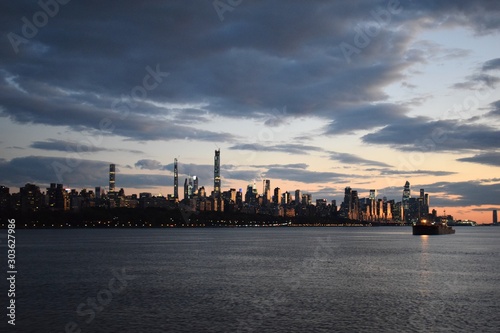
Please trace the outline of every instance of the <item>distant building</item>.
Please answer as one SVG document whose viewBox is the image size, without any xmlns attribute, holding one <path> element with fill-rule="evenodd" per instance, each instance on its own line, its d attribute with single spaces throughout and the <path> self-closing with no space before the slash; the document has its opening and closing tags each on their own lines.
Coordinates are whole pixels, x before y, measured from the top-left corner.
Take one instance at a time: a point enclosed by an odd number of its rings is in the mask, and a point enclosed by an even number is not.
<svg viewBox="0 0 500 333">
<path fill-rule="evenodd" d="M 190 175 L 189 177 L 185 179 L 184 186 L 184 200 L 191 199 L 193 196 L 193 179 Z"/>
<path fill-rule="evenodd" d="M 42 206 L 43 202 L 42 198 L 42 194 L 40 191 L 39 187 L 33 184 L 27 183 L 24 187 L 20 188 L 20 207 L 21 211 L 39 211 Z"/>
<path fill-rule="evenodd" d="M 296 189 L 295 192 L 295 205 L 299 205 L 301 200 L 301 193 L 300 189 Z"/>
<path fill-rule="evenodd" d="M 409 213 L 410 206 L 411 190 L 409 181 L 406 181 L 405 185 L 404 186 L 401 204 L 402 204 L 403 215 L 402 220 L 408 220 L 407 216 Z"/>
<path fill-rule="evenodd" d="M 4 186 L 0 186 L 0 210 L 8 210 L 10 207 L 10 192 L 9 188 Z"/>
<path fill-rule="evenodd" d="M 178 162 L 176 157 L 174 160 L 174 200 L 178 200 L 179 199 L 178 190 Z"/>
<path fill-rule="evenodd" d="M 287 205 L 291 203 L 291 197 L 289 192 L 287 190 L 284 194 L 283 192 L 282 203 L 285 205 Z"/>
<path fill-rule="evenodd" d="M 102 195 L 101 191 L 101 187 L 97 186 L 99 187 L 95 187 L 95 200 L 99 201 L 100 199 L 101 201 L 101 195 Z"/>
<path fill-rule="evenodd" d="M 109 169 L 109 192 L 114 192 L 115 190 L 115 164 L 110 164 Z"/>
<path fill-rule="evenodd" d="M 221 190 L 221 186 L 220 165 L 220 149 L 216 150 L 215 149 L 214 162 L 214 196 L 217 200 L 218 199 L 220 198 Z"/>
<path fill-rule="evenodd" d="M 494 225 L 498 225 L 497 214 L 497 210 L 493 210 L 493 223 Z"/>
<path fill-rule="evenodd" d="M 280 205 L 281 203 L 281 189 L 278 187 L 277 186 L 274 190 L 273 203 L 277 205 Z"/>
<path fill-rule="evenodd" d="M 197 193 L 199 184 L 199 178 L 197 176 L 193 176 L 192 179 L 193 179 L 192 192 L 194 196 Z"/>
<path fill-rule="evenodd" d="M 70 206 L 70 199 L 68 194 L 64 189 L 62 184 L 51 183 L 49 188 L 47 188 L 48 204 L 49 209 L 54 210 L 69 210 Z"/>
</svg>

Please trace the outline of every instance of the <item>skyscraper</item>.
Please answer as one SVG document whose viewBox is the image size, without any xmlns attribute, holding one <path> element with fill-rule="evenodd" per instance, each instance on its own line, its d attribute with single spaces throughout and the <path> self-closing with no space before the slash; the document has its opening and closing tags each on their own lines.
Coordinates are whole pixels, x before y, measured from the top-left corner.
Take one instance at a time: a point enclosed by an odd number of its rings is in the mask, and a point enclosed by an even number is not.
<svg viewBox="0 0 500 333">
<path fill-rule="evenodd" d="M 297 189 L 295 192 L 295 204 L 298 205 L 300 204 L 301 200 L 301 193 L 300 189 Z"/>
<path fill-rule="evenodd" d="M 115 190 L 115 164 L 110 164 L 109 169 L 109 192 L 114 192 Z"/>
<path fill-rule="evenodd" d="M 267 179 L 263 181 L 264 183 L 264 202 L 265 204 L 269 204 L 271 201 L 271 188 L 270 181 L 271 180 Z"/>
<path fill-rule="evenodd" d="M 343 216 L 350 219 L 352 207 L 352 190 L 349 186 L 345 188 L 345 193 L 344 198 L 341 209 L 342 211 Z"/>
<path fill-rule="evenodd" d="M 409 205 L 409 200 L 411 197 L 411 192 L 409 180 L 408 182 L 407 180 L 404 186 L 402 198 L 402 204 L 404 209 L 408 209 Z"/>
<path fill-rule="evenodd" d="M 178 162 L 176 157 L 174 160 L 174 199 L 177 200 L 178 200 L 179 196 L 178 195 Z"/>
<path fill-rule="evenodd" d="M 376 191 L 375 189 L 371 189 L 369 195 L 369 200 L 370 210 L 369 214 L 370 216 L 374 216 L 377 215 L 376 208 Z"/>
<path fill-rule="evenodd" d="M 185 179 L 184 186 L 184 200 L 189 199 L 191 199 L 193 196 L 193 179 L 190 175 L 189 177 Z"/>
<path fill-rule="evenodd" d="M 281 189 L 278 187 L 277 186 L 274 190 L 274 194 L 273 199 L 274 204 L 278 205 L 281 204 Z"/>
<path fill-rule="evenodd" d="M 214 163 L 214 195 L 215 199 L 219 199 L 220 197 L 221 188 L 220 167 L 220 149 L 216 149 L 218 150 L 215 150 Z"/>
<path fill-rule="evenodd" d="M 197 176 L 193 176 L 192 178 L 193 180 L 193 182 L 192 191 L 194 195 L 198 190 L 199 182 L 199 178 Z"/>
<path fill-rule="evenodd" d="M 496 225 L 498 224 L 497 214 L 497 210 L 493 210 L 493 224 Z"/>
<path fill-rule="evenodd" d="M 265 196 L 267 192 L 271 190 L 270 180 L 268 179 L 264 180 L 263 181 L 263 195 Z"/>
<path fill-rule="evenodd" d="M 409 212 L 411 193 L 410 184 L 407 180 L 404 186 L 403 192 L 401 205 L 402 205 L 403 216 L 402 221 L 407 220 L 407 217 Z"/>
</svg>

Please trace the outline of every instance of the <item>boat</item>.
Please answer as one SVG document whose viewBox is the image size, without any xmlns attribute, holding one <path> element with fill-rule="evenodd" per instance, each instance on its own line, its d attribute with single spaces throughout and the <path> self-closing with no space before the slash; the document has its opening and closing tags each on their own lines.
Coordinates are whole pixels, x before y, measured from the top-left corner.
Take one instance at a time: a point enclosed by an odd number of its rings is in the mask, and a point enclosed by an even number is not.
<svg viewBox="0 0 500 333">
<path fill-rule="evenodd" d="M 448 226 L 477 226 L 477 222 L 469 220 L 454 220 L 450 222 L 448 222 Z"/>
<path fill-rule="evenodd" d="M 421 219 L 417 224 L 413 225 L 413 235 L 437 235 L 454 234 L 455 230 L 450 226 L 447 225 L 447 219 L 441 219 L 441 222 L 439 223 L 432 222 L 426 219 Z"/>
</svg>

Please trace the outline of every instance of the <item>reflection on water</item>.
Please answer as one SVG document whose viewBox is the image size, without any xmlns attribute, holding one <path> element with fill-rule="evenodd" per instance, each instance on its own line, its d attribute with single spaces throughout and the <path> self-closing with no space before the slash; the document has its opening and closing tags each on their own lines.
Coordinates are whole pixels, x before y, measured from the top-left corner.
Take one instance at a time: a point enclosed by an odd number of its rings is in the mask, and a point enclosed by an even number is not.
<svg viewBox="0 0 500 333">
<path fill-rule="evenodd" d="M 416 237 L 420 238 L 419 239 L 421 248 L 419 257 L 418 268 L 420 279 L 419 277 L 419 282 L 417 285 L 419 291 L 422 296 L 428 296 L 432 289 L 429 285 L 432 279 L 431 276 L 432 272 L 429 267 L 429 262 L 430 256 L 428 247 L 429 238 L 428 240 L 429 235 L 421 235 Z"/>
<path fill-rule="evenodd" d="M 378 228 L 300 228 L 125 230 L 20 230 L 17 236 L 19 264 L 26 268 L 18 277 L 18 330 L 24 332 L 62 332 L 69 321 L 75 321 L 84 332 L 347 332 L 476 332 L 497 332 L 500 325 L 500 291 L 498 287 L 500 242 L 500 228 L 460 228 L 455 235 L 429 237 L 411 235 L 411 228 L 401 227 Z M 87 324 L 84 317 L 77 313 L 78 305 L 106 288 L 112 276 L 112 268 L 123 269 L 137 277 L 101 311 L 97 311 L 94 320 Z"/>
</svg>

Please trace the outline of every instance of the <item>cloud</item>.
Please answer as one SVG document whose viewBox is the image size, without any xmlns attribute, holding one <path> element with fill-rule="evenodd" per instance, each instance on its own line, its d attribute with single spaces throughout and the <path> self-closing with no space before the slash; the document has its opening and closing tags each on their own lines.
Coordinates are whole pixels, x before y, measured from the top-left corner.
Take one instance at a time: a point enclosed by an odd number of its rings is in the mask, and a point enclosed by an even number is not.
<svg viewBox="0 0 500 333">
<path fill-rule="evenodd" d="M 144 159 L 137 161 L 134 165 L 136 168 L 148 170 L 165 170 L 165 166 L 160 163 L 159 161 L 150 159 Z"/>
<path fill-rule="evenodd" d="M 433 206 L 443 206 L 462 207 L 469 206 L 492 205 L 498 205 L 498 198 L 500 194 L 500 183 L 489 184 L 476 180 L 471 181 L 457 182 L 438 182 L 424 186 L 427 192 L 431 193 L 431 202 Z M 433 196 L 432 193 L 442 193 Z"/>
<path fill-rule="evenodd" d="M 235 135 L 204 129 L 199 126 L 215 117 L 256 118 L 271 126 L 283 123 L 288 118 L 312 115 L 333 121 L 325 130 L 331 135 L 375 128 L 391 123 L 391 116 L 398 118 L 408 111 L 403 107 L 387 103 L 386 86 L 406 79 L 404 71 L 416 63 L 426 61 L 426 53 L 415 54 L 415 36 L 423 28 L 459 27 L 483 34 L 498 31 L 500 25 L 497 19 L 500 9 L 493 1 L 400 2 L 402 11 L 390 16 L 390 22 L 379 25 L 379 32 L 362 51 L 348 64 L 339 45 L 343 42 L 353 44 L 357 26 L 376 21 L 371 12 L 387 8 L 387 1 L 328 2 L 291 0 L 286 2 L 286 14 L 269 17 L 268 13 L 281 11 L 285 3 L 278 1 L 250 2 L 227 14 L 228 18 L 222 24 L 211 2 L 202 4 L 171 1 L 165 4 L 150 2 L 138 10 L 132 1 L 123 1 L 119 9 L 106 3 L 88 6 L 76 3 L 61 7 L 56 19 L 52 19 L 16 53 L 6 37 L 0 52 L 2 64 L 0 95 L 1 115 L 21 124 L 38 124 L 67 126 L 73 129 L 101 132 L 100 120 L 111 119 L 113 130 L 104 132 L 133 140 L 170 140 L 181 139 L 220 142 L 235 142 Z M 20 18 L 40 10 L 38 3 L 17 1 L 11 5 L 0 4 L 1 29 L 4 36 L 12 32 L 22 35 Z M 466 50 L 440 48 L 427 42 L 428 55 L 445 58 L 462 57 Z M 150 72 L 148 68 L 170 75 L 144 80 Z M 497 84 L 496 78 L 482 76 L 482 80 L 491 85 Z M 286 105 L 286 113 L 276 116 L 276 109 Z M 493 68 L 496 64 L 492 59 L 484 68 Z M 152 84 L 154 88 L 144 90 L 144 82 Z M 134 22 L 134 31 L 129 31 L 130 22 Z M 364 121 L 353 121 L 358 117 Z"/>
<path fill-rule="evenodd" d="M 491 111 L 485 114 L 484 116 L 487 117 L 496 118 L 500 118 L 500 100 L 497 101 L 492 103 L 491 104 Z"/>
<path fill-rule="evenodd" d="M 314 151 L 324 151 L 324 149 L 315 146 L 298 144 L 285 144 L 269 145 L 254 143 L 256 144 L 237 144 L 229 147 L 229 149 L 236 150 L 247 150 L 261 152 L 281 152 L 289 154 L 307 155 Z"/>
<path fill-rule="evenodd" d="M 363 136 L 362 141 L 366 143 L 389 145 L 397 149 L 404 151 L 419 151 L 424 152 L 453 151 L 471 149 L 485 150 L 498 148 L 498 144 L 500 137 L 500 130 L 490 126 L 479 124 L 471 124 L 463 123 L 457 120 L 432 120 L 426 117 L 414 117 L 400 120 L 389 125 L 375 132 Z"/>
<path fill-rule="evenodd" d="M 23 157 L 15 158 L 9 161 L 4 160 L 0 162 L 0 183 L 10 186 L 18 186 L 29 182 L 41 185 L 46 185 L 52 183 L 62 183 L 67 186 L 81 188 L 86 187 L 103 186 L 108 183 L 109 163 L 102 161 L 97 161 L 69 158 L 34 156 Z M 119 178 L 121 177 L 117 175 L 117 184 Z"/>
<path fill-rule="evenodd" d="M 368 171 L 376 171 L 380 173 L 380 175 L 415 175 L 436 176 L 446 176 L 456 174 L 456 172 L 447 171 L 425 170 L 405 170 L 383 169 L 368 169 Z"/>
<path fill-rule="evenodd" d="M 275 164 L 257 165 L 253 165 L 250 167 L 259 168 L 283 168 L 302 169 L 307 169 L 309 165 L 305 163 L 293 163 L 291 164 Z"/>
<path fill-rule="evenodd" d="M 482 69 L 483 71 L 487 71 L 496 70 L 500 69 L 500 58 L 496 58 L 488 61 L 483 64 Z"/>
<path fill-rule="evenodd" d="M 398 120 L 406 118 L 407 108 L 393 104 L 381 103 L 383 104 L 367 105 L 363 105 L 359 107 L 345 109 L 337 113 L 337 115 L 333 116 L 333 121 L 325 127 L 324 134 L 329 135 L 349 134 L 358 130 L 368 130 L 388 125 Z"/>
<path fill-rule="evenodd" d="M 473 155 L 475 156 L 461 158 L 457 159 L 457 161 L 462 162 L 468 162 L 481 164 L 485 165 L 500 166 L 500 152 L 486 152 L 488 153 L 484 153 Z"/>
<path fill-rule="evenodd" d="M 389 165 L 385 163 L 371 160 L 364 159 L 352 154 L 346 153 L 331 152 L 330 155 L 330 159 L 336 161 L 338 161 L 342 163 L 360 165 L 367 165 L 384 167 L 388 167 Z"/>
<path fill-rule="evenodd" d="M 483 63 L 482 67 L 477 69 L 475 73 L 467 77 L 466 80 L 467 81 L 456 83 L 450 88 L 455 89 L 476 90 L 482 87 L 487 87 L 492 89 L 496 88 L 497 84 L 500 82 L 500 78 L 487 73 L 495 69 L 500 69 L 500 59 L 493 59 Z"/>
<path fill-rule="evenodd" d="M 80 154 L 93 153 L 105 151 L 112 152 L 128 152 L 136 154 L 139 154 L 143 152 L 137 150 L 121 149 L 110 149 L 94 145 L 90 142 L 82 141 L 83 142 L 66 141 L 55 139 L 49 139 L 44 141 L 37 141 L 33 142 L 30 146 L 32 148 L 45 150 L 52 151 L 58 151 L 70 153 L 76 153 Z"/>
<path fill-rule="evenodd" d="M 33 183 L 41 187 L 44 192 L 43 186 L 47 186 L 51 183 L 62 183 L 65 187 L 74 188 L 88 188 L 92 189 L 96 186 L 106 187 L 109 181 L 108 177 L 109 173 L 109 163 L 104 161 L 97 161 L 81 159 L 72 159 L 56 157 L 30 156 L 11 159 L 10 161 L 0 160 L 0 184 L 13 187 L 19 184 Z M 116 184 L 117 188 L 147 188 L 168 186 L 173 185 L 173 177 L 162 174 L 129 174 L 121 173 L 119 166 L 116 170 Z"/>
<path fill-rule="evenodd" d="M 266 178 L 273 179 L 277 179 L 301 182 L 304 183 L 326 183 L 334 181 L 337 182 L 344 180 L 348 177 L 346 174 L 342 174 L 333 172 L 326 172 L 314 171 L 299 169 L 282 168 L 276 167 L 278 168 L 271 168 L 263 173 Z"/>
</svg>

